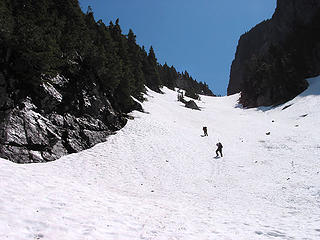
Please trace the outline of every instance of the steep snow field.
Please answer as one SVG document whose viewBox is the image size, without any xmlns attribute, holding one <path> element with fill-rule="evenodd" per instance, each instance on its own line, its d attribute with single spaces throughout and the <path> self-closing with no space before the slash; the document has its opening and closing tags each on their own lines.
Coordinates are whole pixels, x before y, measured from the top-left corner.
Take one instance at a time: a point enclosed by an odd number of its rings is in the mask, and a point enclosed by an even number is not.
<svg viewBox="0 0 320 240">
<path fill-rule="evenodd" d="M 134 119 L 115 135 L 109 137 L 106 141 L 88 150 L 64 157 L 54 162 L 41 164 L 18 165 L 0 158 L 0 239 L 19 240 L 43 239 L 48 240 L 203 240 L 230 239 L 234 240 L 279 239 L 320 239 L 320 77 L 309 80 L 310 88 L 290 102 L 274 108 L 243 109 L 237 105 L 238 95 L 216 98 L 202 96 L 197 103 L 203 111 L 185 109 L 177 99 L 177 93 L 164 88 L 165 95 L 149 91 L 143 107 L 147 113 L 133 112 Z M 215 143 L 222 141 L 224 158 L 215 158 Z M 204 124 L 208 127 L 208 137 L 201 137 Z"/>
</svg>

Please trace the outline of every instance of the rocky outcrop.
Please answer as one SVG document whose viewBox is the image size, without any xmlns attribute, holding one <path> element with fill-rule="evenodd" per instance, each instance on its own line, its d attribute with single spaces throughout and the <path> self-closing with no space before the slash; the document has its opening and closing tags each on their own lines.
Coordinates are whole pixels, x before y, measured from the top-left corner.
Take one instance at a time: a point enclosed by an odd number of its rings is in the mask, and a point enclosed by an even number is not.
<svg viewBox="0 0 320 240">
<path fill-rule="evenodd" d="M 30 99 L 27 99 L 18 106 L 11 110 L 4 112 L 4 118 L 1 122 L 0 129 L 1 136 L 0 149 L 1 157 L 3 157 L 18 163 L 51 161 L 68 153 L 62 143 L 61 133 L 58 126 L 54 125 L 51 121 L 35 111 L 36 107 L 31 103 Z"/>
<path fill-rule="evenodd" d="M 97 89 L 83 89 L 80 93 L 74 92 L 77 96 L 71 102 L 63 100 L 68 94 L 62 90 L 68 88 L 69 83 L 67 79 L 59 75 L 55 78 L 42 84 L 39 88 L 39 94 L 36 98 L 26 97 L 15 103 L 13 98 L 8 91 L 4 76 L 0 74 L 0 90 L 1 94 L 0 103 L 0 157 L 19 163 L 43 162 L 52 161 L 60 157 L 69 153 L 74 153 L 88 148 L 100 142 L 105 141 L 108 136 L 125 125 L 127 120 L 124 115 L 114 109 L 106 96 Z M 137 109 L 142 110 L 141 105 L 135 102 Z"/>
<path fill-rule="evenodd" d="M 318 33 L 320 28 L 319 24 L 320 14 L 320 1 L 282 0 L 278 0 L 276 9 L 271 19 L 260 23 L 248 32 L 241 36 L 239 40 L 235 57 L 232 63 L 228 88 L 228 95 L 240 92 L 243 92 L 245 100 L 244 102 L 251 106 L 275 104 L 279 102 L 284 101 L 296 94 L 305 89 L 307 85 L 304 79 L 310 77 L 320 74 L 320 38 Z"/>
<path fill-rule="evenodd" d="M 193 100 L 190 100 L 185 103 L 185 107 L 188 108 L 196 110 L 200 110 L 200 109 L 197 105 Z"/>
</svg>

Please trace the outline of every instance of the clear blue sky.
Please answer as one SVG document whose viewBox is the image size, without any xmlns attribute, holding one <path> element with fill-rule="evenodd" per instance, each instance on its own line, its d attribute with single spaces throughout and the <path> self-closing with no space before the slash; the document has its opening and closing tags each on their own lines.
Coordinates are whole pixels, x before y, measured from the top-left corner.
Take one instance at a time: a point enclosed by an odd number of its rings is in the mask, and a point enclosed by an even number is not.
<svg viewBox="0 0 320 240">
<path fill-rule="evenodd" d="M 263 20 L 271 18 L 276 6 L 276 0 L 225 0 L 223 1 L 213 0 L 103 0 L 80 0 L 81 7 L 86 12 L 88 4 L 92 7 L 96 20 L 102 19 L 108 25 L 111 19 L 114 23 L 117 18 L 119 18 L 123 34 L 127 34 L 130 27 L 137 36 L 137 42 L 140 46 L 144 45 L 147 52 L 152 44 L 154 49 L 159 63 L 164 64 L 166 61 L 169 66 L 173 65 L 180 72 L 187 70 L 191 76 L 199 81 L 206 82 L 215 94 L 225 95 L 229 79 L 230 67 L 235 54 L 236 48 L 240 35 L 248 31 L 257 24 Z"/>
</svg>

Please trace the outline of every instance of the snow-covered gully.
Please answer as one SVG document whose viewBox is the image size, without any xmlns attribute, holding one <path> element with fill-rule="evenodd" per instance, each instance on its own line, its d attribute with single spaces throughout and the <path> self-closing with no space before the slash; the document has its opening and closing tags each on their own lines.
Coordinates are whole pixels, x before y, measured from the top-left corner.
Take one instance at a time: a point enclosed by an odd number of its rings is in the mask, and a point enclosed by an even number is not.
<svg viewBox="0 0 320 240">
<path fill-rule="evenodd" d="M 238 95 L 215 98 L 202 96 L 197 103 L 201 111 L 184 108 L 177 100 L 177 93 L 164 88 L 165 95 L 149 91 L 143 107 L 147 113 L 133 112 L 134 120 L 130 120 L 122 130 L 89 150 L 66 156 L 53 162 L 42 164 L 18 165 L 0 158 L 0 239 L 19 240 L 43 239 L 48 240 L 135 240 L 139 239 L 154 240 L 183 240 L 230 239 L 234 240 L 279 239 L 320 239 L 320 78 L 309 79 L 310 88 L 290 102 L 274 108 L 243 109 L 237 105 Z M 215 158 L 215 144 L 222 141 L 224 158 Z M 201 137 L 203 126 L 208 126 L 208 137 Z"/>
</svg>

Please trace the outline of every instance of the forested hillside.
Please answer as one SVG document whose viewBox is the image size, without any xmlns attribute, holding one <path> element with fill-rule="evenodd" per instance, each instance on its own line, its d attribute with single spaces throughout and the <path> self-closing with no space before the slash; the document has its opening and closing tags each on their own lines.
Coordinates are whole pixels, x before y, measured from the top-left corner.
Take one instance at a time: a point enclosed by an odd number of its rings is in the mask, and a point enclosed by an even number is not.
<svg viewBox="0 0 320 240">
<path fill-rule="evenodd" d="M 142 111 L 142 106 L 131 97 L 142 101 L 146 86 L 159 93 L 162 85 L 170 88 L 183 87 L 190 96 L 197 97 L 198 93 L 213 95 L 205 83 L 198 83 L 186 72 L 180 73 L 172 66 L 158 64 L 153 47 L 147 51 L 136 43 L 136 36 L 131 29 L 127 35 L 123 33 L 119 24 L 119 19 L 106 25 L 102 20 L 95 21 L 92 9 L 89 7 L 86 13 L 82 12 L 78 0 L 1 0 L 0 5 L 0 144 L 0 156 L 16 162 L 39 162 L 55 160 L 64 154 L 78 152 L 104 140 L 108 136 L 125 125 L 127 121 L 126 113 L 136 109 Z"/>
<path fill-rule="evenodd" d="M 5 0 L 0 3 L 1 20 L 0 24 L 1 64 L 0 69 L 6 80 L 13 77 L 17 80 L 11 90 L 20 89 L 19 93 L 13 93 L 16 100 L 27 95 L 38 96 L 37 87 L 43 82 L 60 73 L 72 82 L 67 101 L 73 101 L 77 96 L 73 94 L 78 89 L 92 88 L 91 84 L 96 83 L 100 88 L 112 101 L 114 106 L 122 111 L 127 112 L 132 109 L 132 101 L 130 95 L 141 100 L 145 84 L 152 89 L 158 91 L 161 86 L 165 85 L 171 88 L 177 87 L 177 79 L 183 79 L 185 83 L 181 85 L 190 88 L 190 91 L 203 92 L 207 94 L 212 94 L 207 85 L 203 84 L 194 84 L 193 79 L 186 74 L 177 73 L 174 67 L 162 66 L 158 63 L 152 46 L 147 54 L 144 48 L 137 45 L 135 35 L 131 29 L 127 35 L 122 33 L 118 19 L 108 25 L 101 21 L 95 22 L 93 14 L 90 7 L 86 13 L 82 13 L 77 0 L 46 0 L 42 1 L 28 0 Z"/>
</svg>

